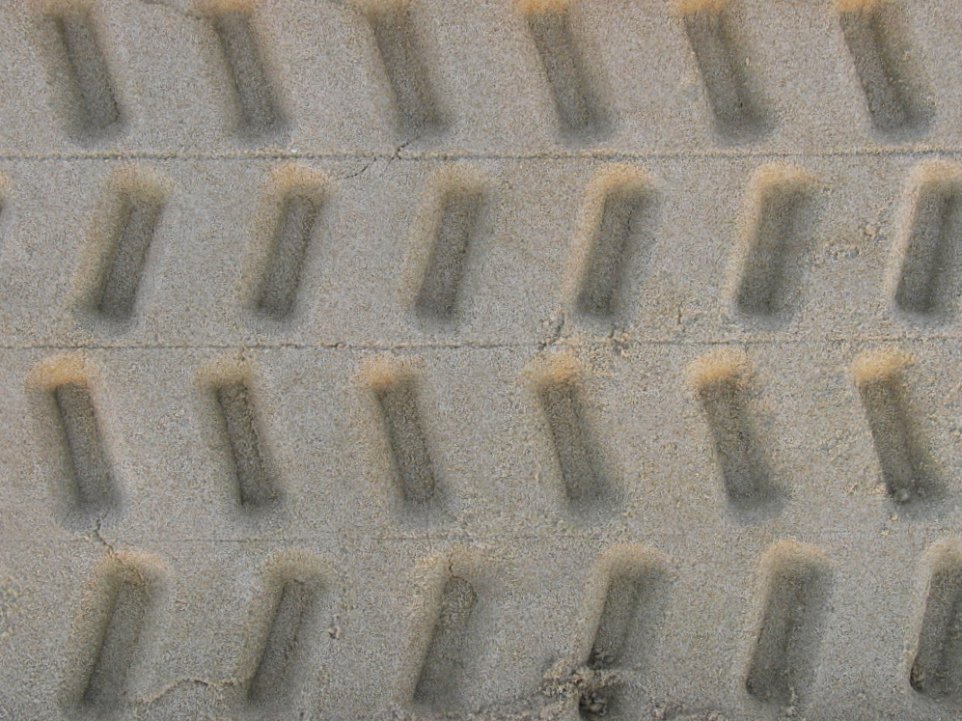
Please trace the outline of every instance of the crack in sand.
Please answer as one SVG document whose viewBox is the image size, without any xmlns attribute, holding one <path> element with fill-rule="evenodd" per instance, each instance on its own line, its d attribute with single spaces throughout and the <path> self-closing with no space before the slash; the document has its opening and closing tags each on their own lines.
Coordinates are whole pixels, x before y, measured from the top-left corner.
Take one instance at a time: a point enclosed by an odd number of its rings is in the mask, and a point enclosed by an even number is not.
<svg viewBox="0 0 962 721">
<path fill-rule="evenodd" d="M 703 151 L 656 149 L 649 150 L 548 152 L 538 153 L 509 153 L 422 151 L 398 155 L 396 150 L 385 152 L 359 150 L 354 152 L 281 150 L 276 148 L 268 150 L 257 149 L 210 153 L 155 149 L 116 151 L 69 151 L 50 153 L 0 153 L 0 162 L 37 161 L 54 161 L 59 162 L 82 161 L 107 162 L 141 160 L 201 162 L 272 160 L 360 161 L 377 160 L 411 162 L 499 161 L 512 162 L 534 161 L 559 162 L 590 160 L 608 162 L 630 162 L 652 160 L 688 160 L 717 161 L 797 159 L 840 158 L 870 156 L 914 159 L 936 156 L 962 156 L 962 148 L 946 147 L 916 147 L 883 147 L 788 151 L 770 150 L 715 149 Z M 415 141 L 407 141 L 403 147 Z"/>
<path fill-rule="evenodd" d="M 233 679 L 226 679 L 220 680 L 195 677 L 181 677 L 164 686 L 151 696 L 135 700 L 133 706 L 144 707 L 154 705 L 167 696 L 186 686 L 198 686 L 203 687 L 207 690 L 223 690 L 238 686 L 240 681 Z"/>
<path fill-rule="evenodd" d="M 107 550 L 108 555 L 112 557 L 117 555 L 114 545 L 102 534 L 102 526 L 109 512 L 104 512 L 96 517 L 93 532 L 94 538 L 102 544 Z"/>
<path fill-rule="evenodd" d="M 146 6 L 163 8 L 178 16 L 193 20 L 203 21 L 208 20 L 202 14 L 181 8 L 164 0 L 138 0 L 141 4 Z"/>
</svg>

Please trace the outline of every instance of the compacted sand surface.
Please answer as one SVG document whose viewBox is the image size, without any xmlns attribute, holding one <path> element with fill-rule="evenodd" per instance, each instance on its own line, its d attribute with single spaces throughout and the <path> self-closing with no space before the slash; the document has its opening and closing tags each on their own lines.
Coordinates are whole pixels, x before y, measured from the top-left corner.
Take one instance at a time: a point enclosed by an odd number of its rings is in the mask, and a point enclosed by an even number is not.
<svg viewBox="0 0 962 721">
<path fill-rule="evenodd" d="M 0 721 L 240 719 L 395 720 L 951 720 L 962 715 L 962 2 L 929 0 L 262 0 L 5 0 L 0 13 Z"/>
</svg>

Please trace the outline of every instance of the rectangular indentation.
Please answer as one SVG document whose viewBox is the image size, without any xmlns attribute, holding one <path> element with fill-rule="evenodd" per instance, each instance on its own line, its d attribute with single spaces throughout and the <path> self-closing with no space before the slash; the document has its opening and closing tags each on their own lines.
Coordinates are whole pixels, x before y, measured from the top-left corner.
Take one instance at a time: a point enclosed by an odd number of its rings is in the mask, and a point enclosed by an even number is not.
<svg viewBox="0 0 962 721">
<path fill-rule="evenodd" d="M 236 479 L 238 496 L 241 506 L 251 509 L 264 506 L 278 499 L 279 491 L 265 457 L 249 389 L 243 381 L 235 381 L 215 388 L 215 396 L 222 416 Z"/>
<path fill-rule="evenodd" d="M 127 687 L 128 673 L 135 659 L 151 601 L 149 582 L 146 576 L 137 568 L 120 568 L 112 572 L 112 577 L 107 580 L 108 592 L 104 608 L 98 610 L 102 626 L 95 631 L 93 653 L 88 675 L 84 684 L 80 703 L 81 707 L 102 716 L 116 712 L 127 704 Z"/>
<path fill-rule="evenodd" d="M 900 32 L 894 26 L 894 20 L 877 0 L 839 0 L 839 21 L 874 126 L 879 132 L 888 133 L 915 128 L 925 122 L 925 114 L 917 106 L 913 88 L 904 60 L 908 53 Z"/>
<path fill-rule="evenodd" d="M 475 590 L 467 580 L 452 575 L 446 582 L 442 592 L 437 617 L 420 671 L 413 697 L 415 703 L 438 709 L 448 709 L 458 706 L 459 671 L 463 666 L 465 655 L 470 648 L 469 624 L 478 599 Z"/>
<path fill-rule="evenodd" d="M 432 461 L 422 426 L 418 407 L 416 382 L 412 377 L 399 376 L 376 388 L 376 396 L 380 406 L 394 468 L 404 501 L 410 506 L 416 507 L 434 500 L 438 490 L 438 486 Z"/>
<path fill-rule="evenodd" d="M 130 318 L 134 310 L 151 243 L 163 210 L 163 201 L 159 195 L 132 190 L 123 190 L 120 195 L 118 212 L 107 232 L 106 243 L 93 304 L 97 313 L 110 320 L 122 321 Z"/>
<path fill-rule="evenodd" d="M 444 127 L 443 114 L 435 92 L 408 0 L 385 0 L 369 10 L 367 16 L 386 77 L 393 97 L 399 133 L 405 136 L 419 137 L 439 133 Z"/>
<path fill-rule="evenodd" d="M 622 662 L 626 644 L 636 614 L 639 610 L 643 591 L 644 578 L 637 574 L 619 573 L 611 577 L 588 662 L 589 668 L 610 668 Z"/>
<path fill-rule="evenodd" d="M 806 211 L 810 194 L 805 186 L 795 181 L 782 179 L 762 183 L 757 192 L 756 208 L 735 297 L 738 310 L 746 315 L 766 317 L 782 316 L 790 312 L 802 272 L 801 263 L 806 248 L 811 242 L 812 219 Z"/>
<path fill-rule="evenodd" d="M 902 311 L 923 315 L 932 315 L 946 311 L 951 303 L 948 285 L 950 271 L 954 269 L 962 227 L 959 223 L 960 189 L 957 183 L 926 182 L 919 189 L 912 212 L 909 232 L 902 250 L 901 267 L 895 297 L 896 304 Z"/>
<path fill-rule="evenodd" d="M 650 192 L 634 184 L 612 188 L 606 193 L 599 226 L 589 248 L 577 301 L 580 312 L 600 317 L 612 317 L 625 303 L 623 291 L 624 278 L 635 254 L 643 249 L 638 247 L 640 225 L 648 220 L 646 210 L 651 201 Z"/>
<path fill-rule="evenodd" d="M 477 231 L 483 209 L 484 197 L 482 193 L 468 188 L 450 187 L 444 193 L 441 201 L 438 219 L 434 229 L 429 258 L 415 306 L 419 316 L 439 320 L 451 320 L 457 312 L 461 282 L 464 275 L 472 240 Z"/>
<path fill-rule="evenodd" d="M 716 128 L 721 134 L 729 136 L 750 136 L 759 134 L 763 129 L 765 119 L 760 104 L 753 91 L 747 72 L 748 65 L 740 50 L 742 46 L 733 36 L 724 3 L 696 1 L 687 3 L 683 17 L 685 30 L 703 81 Z"/>
<path fill-rule="evenodd" d="M 65 442 L 71 477 L 70 493 L 76 508 L 84 514 L 99 515 L 110 509 L 116 502 L 116 493 L 110 465 L 104 446 L 94 406 L 87 386 L 80 382 L 67 382 L 54 389 L 53 394 Z"/>
<path fill-rule="evenodd" d="M 254 137 L 276 132 L 282 127 L 284 120 L 278 104 L 277 94 L 267 70 L 252 22 L 251 14 L 248 10 L 230 9 L 214 13 L 213 23 L 227 66 L 239 113 L 239 129 L 242 134 Z"/>
<path fill-rule="evenodd" d="M 94 138 L 105 136 L 122 123 L 122 115 L 105 55 L 90 10 L 79 6 L 75 6 L 52 18 L 62 49 L 62 57 L 66 70 L 61 76 L 69 96 L 67 104 L 74 131 L 78 136 Z"/>
<path fill-rule="evenodd" d="M 566 495 L 572 510 L 583 513 L 611 499 L 612 489 L 604 467 L 600 449 L 586 420 L 579 386 L 574 378 L 561 377 L 548 380 L 540 385 L 539 392 L 540 402 L 548 424 Z"/>
<path fill-rule="evenodd" d="M 716 373 L 710 374 L 698 384 L 698 393 L 708 424 L 727 497 L 733 505 L 744 508 L 756 507 L 770 500 L 774 492 L 766 459 L 756 436 L 755 428 L 747 407 L 748 381 L 737 370 L 725 368 Z"/>
<path fill-rule="evenodd" d="M 778 706 L 790 706 L 803 698 L 812 680 L 828 602 L 830 574 L 825 562 L 815 554 L 790 543 L 783 543 L 770 550 L 763 611 L 749 662 L 745 685 L 747 692 L 759 701 Z"/>
<path fill-rule="evenodd" d="M 610 575 L 587 664 L 590 669 L 598 671 L 631 669 L 635 675 L 644 669 L 647 654 L 651 653 L 659 618 L 663 612 L 662 588 L 664 581 L 663 573 L 652 565 L 618 564 Z M 628 710 L 621 706 L 620 680 L 594 688 L 584 689 L 579 704 L 581 719 L 622 718 Z"/>
<path fill-rule="evenodd" d="M 247 695 L 249 703 L 256 705 L 274 704 L 282 700 L 292 692 L 298 670 L 297 665 L 303 662 L 305 641 L 303 637 L 307 621 L 316 606 L 318 593 L 315 585 L 298 579 L 288 579 L 282 585 L 273 610 L 271 621 L 260 652 L 254 673 L 248 684 Z"/>
<path fill-rule="evenodd" d="M 907 409 L 906 390 L 901 371 L 887 356 L 859 360 L 856 370 L 856 379 L 861 399 L 869 425 L 887 494 L 897 502 L 904 503 L 914 500 L 932 490 L 936 482 L 929 471 L 925 450 L 917 437 L 917 432 Z"/>
<path fill-rule="evenodd" d="M 962 564 L 955 554 L 945 554 L 936 560 L 927 588 L 924 613 L 914 659 L 910 672 L 910 684 L 918 693 L 933 697 L 957 697 L 962 691 L 962 609 Z"/>
<path fill-rule="evenodd" d="M 294 309 L 301 281 L 302 269 L 321 209 L 321 199 L 315 195 L 296 191 L 286 195 L 282 201 L 276 230 L 256 302 L 258 311 L 277 320 L 288 318 Z"/>
<path fill-rule="evenodd" d="M 570 14 L 568 4 L 555 2 L 544 8 L 545 3 L 533 3 L 526 16 L 529 31 L 537 49 L 553 100 L 560 125 L 564 134 L 576 136 L 594 136 L 600 134 L 604 121 L 604 115 L 599 99 L 593 90 L 583 57 L 570 30 Z"/>
</svg>

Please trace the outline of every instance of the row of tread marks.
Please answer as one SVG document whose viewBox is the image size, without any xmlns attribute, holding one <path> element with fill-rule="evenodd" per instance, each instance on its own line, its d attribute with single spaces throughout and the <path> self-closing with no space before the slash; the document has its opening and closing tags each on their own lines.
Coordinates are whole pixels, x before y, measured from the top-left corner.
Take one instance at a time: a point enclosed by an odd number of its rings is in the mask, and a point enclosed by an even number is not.
<svg viewBox="0 0 962 721">
<path fill-rule="evenodd" d="M 135 703 L 129 680 L 130 673 L 147 645 L 145 638 L 153 632 L 159 611 L 165 600 L 165 570 L 161 561 L 142 553 L 112 553 L 103 563 L 95 579 L 92 596 L 86 603 L 77 625 L 76 669 L 65 679 L 62 699 L 64 707 L 85 716 L 108 718 L 120 716 Z M 268 587 L 251 612 L 255 627 L 241 655 L 238 674 L 243 680 L 238 685 L 242 702 L 254 709 L 284 705 L 304 681 L 303 676 L 310 654 L 307 644 L 316 640 L 320 615 L 326 593 L 321 574 L 310 559 L 292 558 L 276 563 L 269 570 Z"/>
<path fill-rule="evenodd" d="M 774 479 L 768 459 L 770 445 L 753 410 L 757 393 L 752 380 L 751 363 L 745 355 L 725 350 L 702 357 L 691 365 L 691 383 L 702 407 L 723 493 L 732 511 L 745 522 L 758 522 L 776 513 L 786 499 L 787 490 Z M 605 444 L 591 419 L 597 411 L 586 397 L 582 368 L 567 354 L 538 359 L 529 372 L 534 396 L 542 411 L 546 437 L 556 460 L 558 477 L 572 516 L 587 521 L 602 521 L 622 501 L 621 485 L 609 466 Z M 893 353 L 866 353 L 855 359 L 852 370 L 877 456 L 882 482 L 891 501 L 907 509 L 927 507 L 943 495 L 943 482 L 931 459 L 929 440 L 923 436 L 903 375 L 909 358 Z M 404 517 L 431 523 L 443 519 L 450 480 L 432 454 L 433 436 L 426 431 L 419 388 L 423 380 L 413 367 L 393 359 L 381 358 L 365 366 L 362 381 L 374 400 L 389 467 Z M 65 479 L 62 494 L 67 500 L 68 519 L 76 517 L 85 524 L 119 507 L 120 495 L 84 368 L 50 369 L 43 390 L 61 443 Z M 283 488 L 254 399 L 250 374 L 241 368 L 218 371 L 207 384 L 219 430 L 217 437 L 231 468 L 238 506 L 249 515 L 274 508 L 283 498 Z"/>
<path fill-rule="evenodd" d="M 732 279 L 725 292 L 735 316 L 747 322 L 769 326 L 786 322 L 800 302 L 802 282 L 814 244 L 821 188 L 816 179 L 796 167 L 773 164 L 757 169 L 748 187 L 743 232 L 732 253 Z M 610 323 L 625 320 L 634 292 L 625 278 L 644 267 L 656 233 L 660 200 L 656 185 L 635 168 L 615 167 L 601 172 L 588 190 L 585 211 L 587 231 L 581 231 L 572 251 L 572 312 L 590 322 Z M 941 323 L 949 319 L 956 308 L 955 289 L 962 274 L 958 240 L 962 234 L 962 171 L 946 164 L 926 164 L 917 168 L 907 187 L 903 227 L 893 250 L 892 274 L 886 290 L 896 311 L 908 320 Z M 145 170 L 127 169 L 115 174 L 89 238 L 90 251 L 81 271 L 80 314 L 95 324 L 122 331 L 136 318 L 138 298 L 148 268 L 152 242 L 161 225 L 171 189 L 167 180 Z M 490 231 L 496 204 L 486 181 L 468 168 L 451 166 L 437 174 L 417 221 L 409 259 L 418 277 L 407 302 L 424 325 L 453 330 L 466 302 L 461 290 L 473 264 L 474 249 Z M 254 231 L 258 238 L 246 306 L 253 316 L 275 323 L 286 323 L 298 316 L 305 264 L 325 238 L 319 238 L 331 191 L 323 176 L 291 164 L 274 172 Z"/>
<path fill-rule="evenodd" d="M 657 642 L 672 595 L 672 576 L 664 558 L 641 547 L 619 546 L 603 556 L 599 569 L 602 582 L 588 590 L 586 624 L 589 636 L 583 650 L 574 649 L 570 671 L 561 675 L 573 681 L 581 719 L 632 717 L 622 693 L 645 671 L 645 660 Z M 779 709 L 807 703 L 832 605 L 834 571 L 830 562 L 817 548 L 792 541 L 778 541 L 762 556 L 758 576 L 758 603 L 751 611 L 750 643 L 740 672 L 745 693 L 757 702 Z M 102 564 L 75 628 L 76 663 L 65 680 L 63 700 L 68 707 L 100 718 L 114 715 L 133 704 L 129 680 L 164 603 L 164 569 L 159 560 L 127 552 L 112 555 Z M 251 615 L 253 623 L 239 661 L 237 702 L 255 709 L 285 708 L 309 681 L 312 653 L 323 631 L 321 618 L 330 601 L 324 572 L 312 558 L 297 558 L 274 563 Z M 492 618 L 486 570 L 464 553 L 445 559 L 420 614 L 425 618 L 411 652 L 417 657 L 408 700 L 414 707 L 444 713 L 470 710 L 464 686 L 469 675 L 470 657 Z M 934 701 L 957 701 L 962 690 L 957 682 L 962 665 L 957 629 L 962 622 L 962 556 L 955 542 L 936 543 L 928 552 L 927 581 L 911 652 L 907 683 L 918 693 Z"/>
<path fill-rule="evenodd" d="M 878 132 L 894 138 L 916 135 L 928 126 L 933 111 L 923 102 L 924 93 L 905 64 L 902 39 L 886 2 L 841 0 L 838 9 L 840 31 L 850 52 L 871 120 Z M 53 5 L 48 17 L 56 40 L 52 46 L 53 76 L 60 88 L 61 103 L 70 135 L 80 142 L 94 142 L 115 136 L 125 125 L 126 112 L 111 74 L 94 5 L 80 0 Z M 743 43 L 734 34 L 726 3 L 719 0 L 684 0 L 678 4 L 686 37 L 705 86 L 705 94 L 720 138 L 741 143 L 764 136 L 772 122 L 742 56 Z M 561 136 L 578 143 L 590 142 L 608 135 L 611 124 L 598 70 L 591 67 L 570 19 L 575 0 L 524 0 L 519 3 L 555 108 Z M 406 139 L 437 136 L 450 124 L 449 112 L 435 88 L 410 0 L 365 0 L 356 9 L 366 19 L 387 87 L 393 99 L 398 136 Z M 264 56 L 263 41 L 255 30 L 253 3 L 222 0 L 208 4 L 203 15 L 217 37 L 235 104 L 236 130 L 239 137 L 254 141 L 280 138 L 290 126 L 279 85 Z"/>
</svg>

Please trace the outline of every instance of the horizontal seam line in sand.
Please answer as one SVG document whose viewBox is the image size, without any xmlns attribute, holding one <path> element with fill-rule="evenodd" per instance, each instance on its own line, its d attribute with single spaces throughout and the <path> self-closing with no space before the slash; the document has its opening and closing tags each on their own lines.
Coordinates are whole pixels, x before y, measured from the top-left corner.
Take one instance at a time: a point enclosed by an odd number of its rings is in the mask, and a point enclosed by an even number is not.
<svg viewBox="0 0 962 721">
<path fill-rule="evenodd" d="M 249 343 L 145 344 L 66 343 L 0 344 L 0 351 L 59 350 L 297 350 L 342 351 L 438 350 L 453 350 L 470 349 L 477 350 L 520 349 L 525 348 L 539 350 L 584 346 L 601 346 L 612 345 L 624 348 L 650 346 L 763 345 L 801 346 L 806 345 L 837 345 L 872 342 L 913 343 L 940 342 L 957 342 L 962 340 L 962 334 L 940 334 L 928 336 L 885 335 L 812 338 L 726 338 L 704 339 L 636 339 L 626 340 L 607 338 L 572 338 L 549 342 L 534 341 L 512 342 L 489 342 L 479 341 L 407 343 Z"/>
<path fill-rule="evenodd" d="M 523 154 L 471 152 L 448 153 L 427 151 L 405 154 L 381 152 L 364 153 L 259 151 L 244 151 L 232 153 L 188 153 L 153 151 L 57 153 L 51 154 L 38 153 L 0 154 L 0 162 L 33 161 L 120 161 L 125 160 L 192 161 L 275 160 L 321 160 L 344 161 L 427 161 L 498 160 L 513 161 L 536 160 L 555 161 L 586 160 L 701 159 L 786 158 L 817 158 L 875 156 L 922 157 L 932 155 L 962 154 L 962 148 L 916 147 L 872 147 L 814 151 L 745 150 L 741 149 L 697 151 L 684 150 L 551 152 Z"/>
<path fill-rule="evenodd" d="M 460 540 L 483 541 L 523 540 L 548 542 L 559 539 L 575 539 L 592 540 L 604 543 L 629 536 L 633 538 L 640 537 L 632 528 L 620 527 L 607 531 L 580 531 L 559 532 L 555 530 L 546 530 L 542 533 L 525 533 L 515 534 L 499 531 L 483 534 L 464 532 L 412 534 L 362 534 L 353 538 L 350 543 L 363 542 L 423 542 Z M 195 536 L 173 537 L 139 537 L 128 542 L 121 530 L 121 537 L 110 536 L 111 546 L 124 548 L 143 547 L 143 543 L 160 545 L 201 543 L 206 544 L 275 544 L 279 541 L 308 544 L 326 541 L 341 538 L 336 532 L 320 535 L 287 535 L 280 533 L 276 535 L 237 537 Z M 857 529 L 849 528 L 817 529 L 812 535 L 821 538 L 842 538 L 854 536 L 877 536 L 877 526 L 867 526 Z M 59 538 L 55 544 L 74 546 L 78 541 L 89 540 L 99 544 L 102 540 L 80 531 L 76 536 Z M 948 522 L 934 526 L 926 526 L 921 529 L 924 533 L 931 534 L 953 532 L 958 527 Z M 680 532 L 666 536 L 662 533 L 659 538 L 684 540 L 686 534 Z M 23 539 L 25 543 L 35 543 L 35 539 Z M 919 529 L 914 528 L 906 533 L 916 534 Z M 21 539 L 10 539 L 13 543 Z"/>
</svg>

